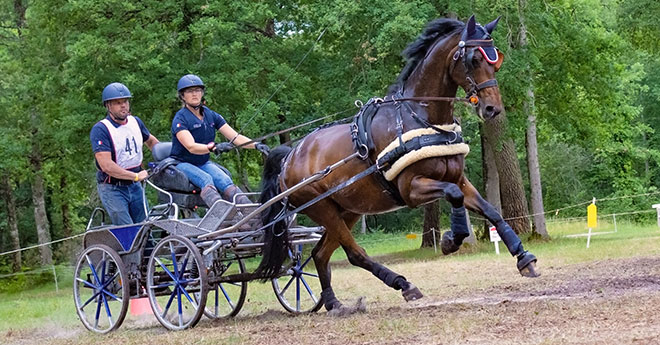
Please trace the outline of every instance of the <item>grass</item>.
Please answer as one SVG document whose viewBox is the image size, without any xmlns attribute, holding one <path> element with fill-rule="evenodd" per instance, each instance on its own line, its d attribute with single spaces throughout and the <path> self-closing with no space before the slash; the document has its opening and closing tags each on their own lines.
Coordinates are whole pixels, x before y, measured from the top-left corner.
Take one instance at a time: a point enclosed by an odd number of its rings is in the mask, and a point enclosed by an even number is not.
<svg viewBox="0 0 660 345">
<path fill-rule="evenodd" d="M 495 256 L 492 243 L 481 243 L 468 247 L 464 246 L 458 254 L 445 257 L 431 249 L 420 250 L 421 237 L 408 240 L 404 234 L 372 233 L 355 237 L 357 241 L 373 257 L 380 262 L 385 262 L 394 270 L 412 276 L 425 277 L 434 272 L 417 272 L 423 268 L 414 262 L 433 262 L 433 266 L 446 274 L 441 286 L 416 278 L 415 282 L 423 291 L 445 295 L 459 294 L 460 290 L 467 286 L 488 288 L 492 283 L 490 275 L 477 276 L 460 274 L 462 268 L 483 266 L 485 271 L 494 264 L 515 272 L 515 262 L 506 251 L 504 245 L 500 244 L 501 255 Z M 592 236 L 590 248 L 586 250 L 586 237 L 570 238 L 566 235 L 587 233 L 583 222 L 571 223 L 549 223 L 549 231 L 552 241 L 524 241 L 525 246 L 539 258 L 539 268 L 602 260 L 613 258 L 636 256 L 650 256 L 660 254 L 658 243 L 660 231 L 656 225 L 641 225 L 623 222 L 618 223 L 616 232 Z M 0 293 L 0 332 L 27 331 L 31 329 L 43 327 L 84 330 L 75 313 L 72 296 L 72 269 L 60 267 L 58 271 L 58 292 L 52 283 L 15 293 Z M 370 300 L 375 301 L 394 299 L 399 300 L 398 292 L 382 287 L 377 291 L 356 282 L 373 279 L 370 273 L 347 264 L 345 254 L 340 250 L 333 255 L 333 281 L 338 297 L 368 295 Z M 272 310 L 282 311 L 269 284 L 250 282 L 248 290 L 248 299 L 239 316 L 261 315 Z M 385 332 L 415 332 L 414 328 L 392 320 L 377 325 Z M 602 222 L 594 232 L 614 231 L 614 225 Z M 240 334 L 234 339 L 224 339 L 231 343 L 241 343 Z M 353 324 L 346 327 L 358 327 Z M 250 266 L 257 264 L 251 261 Z"/>
</svg>

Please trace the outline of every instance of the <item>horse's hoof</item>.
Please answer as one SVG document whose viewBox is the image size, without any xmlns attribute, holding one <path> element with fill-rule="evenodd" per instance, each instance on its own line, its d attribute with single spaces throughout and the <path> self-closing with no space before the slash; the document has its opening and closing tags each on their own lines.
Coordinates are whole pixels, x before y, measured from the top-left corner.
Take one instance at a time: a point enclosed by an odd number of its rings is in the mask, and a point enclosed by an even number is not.
<svg viewBox="0 0 660 345">
<path fill-rule="evenodd" d="M 444 255 L 448 255 L 455 252 L 459 250 L 460 246 L 458 246 L 454 243 L 454 239 L 452 233 L 448 231 L 443 234 L 441 242 L 441 250 L 443 254 Z"/>
<path fill-rule="evenodd" d="M 540 276 L 540 272 L 537 271 L 536 266 L 537 259 L 534 255 L 526 251 L 519 255 L 518 256 L 517 268 L 522 276 L 532 278 Z"/>
<path fill-rule="evenodd" d="M 412 284 L 410 284 L 408 289 L 407 289 L 401 292 L 404 298 L 407 302 L 415 300 L 420 299 L 424 296 L 423 295 L 419 289 Z"/>
</svg>

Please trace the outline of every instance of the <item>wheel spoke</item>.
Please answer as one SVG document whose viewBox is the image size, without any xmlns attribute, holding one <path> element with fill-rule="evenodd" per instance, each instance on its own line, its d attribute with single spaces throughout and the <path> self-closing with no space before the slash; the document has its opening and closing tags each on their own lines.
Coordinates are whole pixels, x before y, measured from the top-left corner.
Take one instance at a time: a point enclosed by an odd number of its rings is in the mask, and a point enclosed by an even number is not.
<svg viewBox="0 0 660 345">
<path fill-rule="evenodd" d="M 91 270 L 95 281 L 96 283 L 101 284 L 101 280 L 99 278 L 95 268 L 91 260 L 88 255 L 85 255 L 86 259 Z"/>
<path fill-rule="evenodd" d="M 170 297 L 163 312 L 162 317 L 163 318 L 165 318 L 168 311 L 174 298 L 177 291 L 177 290 L 176 286 L 174 290 L 170 295 Z"/>
<path fill-rule="evenodd" d="M 221 289 L 226 300 L 233 310 L 235 307 L 230 297 L 227 292 L 221 284 L 219 284 L 220 289 Z M 218 293 L 216 288 L 216 290 L 216 308 L 217 306 L 217 295 Z"/>
<path fill-rule="evenodd" d="M 309 263 L 312 258 L 311 254 L 300 267 L 301 270 Z"/>
<path fill-rule="evenodd" d="M 97 287 L 86 280 L 82 279 L 78 277 L 76 277 L 76 280 L 83 283 L 84 284 L 88 287 L 92 288 L 96 288 Z"/>
<path fill-rule="evenodd" d="M 176 290 L 177 292 L 177 301 L 178 311 L 179 323 L 179 327 L 183 326 L 182 325 L 183 319 L 183 312 L 181 296 L 181 290 L 179 286 L 178 285 Z"/>
<path fill-rule="evenodd" d="M 156 257 L 154 257 L 155 260 L 163 269 L 170 277 L 175 283 L 177 280 L 170 270 L 161 262 L 161 260 Z M 176 267 L 175 265 L 175 269 L 176 271 Z"/>
<path fill-rule="evenodd" d="M 169 245 L 172 262 L 173 268 L 174 266 L 174 276 L 178 277 L 178 270 L 176 256 L 172 241 L 171 241 L 167 244 Z M 177 280 L 174 278 L 173 276 L 173 280 Z"/>
<path fill-rule="evenodd" d="M 318 275 L 313 273 L 303 272 L 302 271 L 302 275 L 305 275 L 313 277 L 318 278 Z"/>
<path fill-rule="evenodd" d="M 288 284 L 285 284 L 284 288 L 281 289 L 281 295 L 285 295 L 284 294 L 290 286 L 294 279 L 294 276 L 291 276 L 291 277 L 287 283 Z"/>
<path fill-rule="evenodd" d="M 305 288 L 315 304 L 319 302 L 318 301 L 310 287 L 304 278 L 304 277 L 301 276 L 300 279 L 302 282 Z"/>
<path fill-rule="evenodd" d="M 188 251 L 187 251 L 180 269 L 179 268 L 179 272 L 177 276 L 179 280 L 183 279 L 183 274 L 184 276 L 185 271 L 188 261 L 190 252 Z"/>
</svg>

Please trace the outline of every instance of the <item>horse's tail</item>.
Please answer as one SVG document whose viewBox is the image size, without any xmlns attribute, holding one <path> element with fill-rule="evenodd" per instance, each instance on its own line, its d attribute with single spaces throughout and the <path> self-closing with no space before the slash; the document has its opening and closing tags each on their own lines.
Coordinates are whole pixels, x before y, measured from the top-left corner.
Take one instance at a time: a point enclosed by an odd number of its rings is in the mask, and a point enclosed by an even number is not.
<svg viewBox="0 0 660 345">
<path fill-rule="evenodd" d="M 264 229 L 264 244 L 262 250 L 262 260 L 255 273 L 264 277 L 264 279 L 273 278 L 278 274 L 284 261 L 288 256 L 288 228 L 287 219 L 283 218 Z M 292 149 L 286 146 L 279 146 L 271 151 L 266 160 L 263 172 L 262 183 L 262 192 L 259 200 L 262 204 L 269 201 L 280 193 L 279 179 L 278 178 L 281 172 L 281 162 Z M 281 202 L 276 202 L 262 212 L 262 222 L 265 226 L 270 223 L 283 213 L 285 205 Z"/>
</svg>

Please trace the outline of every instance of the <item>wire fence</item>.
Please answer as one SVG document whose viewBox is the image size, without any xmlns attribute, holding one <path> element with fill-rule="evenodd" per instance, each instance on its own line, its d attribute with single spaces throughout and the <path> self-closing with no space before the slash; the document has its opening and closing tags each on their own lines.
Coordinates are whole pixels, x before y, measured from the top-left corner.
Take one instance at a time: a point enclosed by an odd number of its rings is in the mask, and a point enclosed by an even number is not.
<svg viewBox="0 0 660 345">
<path fill-rule="evenodd" d="M 551 224 L 556 224 L 582 222 L 586 222 L 587 217 L 585 205 L 591 204 L 593 200 L 590 200 L 543 212 L 544 215 L 556 215 L 546 219 L 546 223 Z M 14 278 L 18 276 L 27 276 L 41 274 L 45 274 L 52 275 L 56 290 L 59 290 L 59 285 L 58 270 L 72 270 L 75 268 L 70 265 L 58 265 L 56 270 L 56 265 L 51 265 L 30 270 L 13 273 L 0 274 L 0 283 L 4 280 Z M 439 241 L 442 231 L 441 229 L 432 229 L 425 232 L 409 232 L 406 234 L 396 234 L 376 239 L 362 239 L 358 241 L 359 245 L 366 247 L 385 242 L 390 242 L 403 236 L 408 235 L 412 238 L 416 239 L 432 232 L 436 237 L 434 243 Z M 66 242 L 84 236 L 85 232 L 45 243 L 27 246 L 22 248 L 10 250 L 0 253 L 0 257 L 11 254 L 39 248 L 43 246 L 50 246 L 57 243 Z M 612 218 L 616 225 L 616 217 L 644 214 L 656 213 L 656 209 L 606 213 L 598 215 L 598 219 L 607 219 Z M 561 211 L 578 207 L 585 207 L 585 215 L 573 217 L 555 217 Z M 612 201 L 656 195 L 660 194 L 660 191 L 656 192 L 599 199 L 596 199 L 596 203 L 604 201 Z M 487 219 L 470 214 L 470 219 L 472 223 L 488 221 Z M 513 217 L 503 219 L 506 221 L 523 218 L 529 218 L 530 220 L 537 214 L 531 214 L 524 217 Z"/>
</svg>

